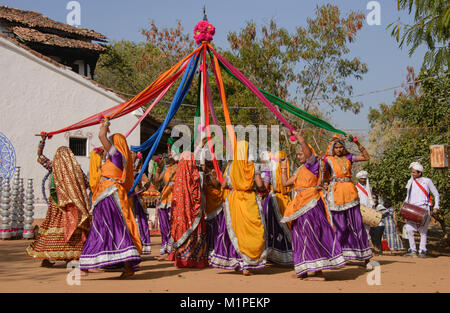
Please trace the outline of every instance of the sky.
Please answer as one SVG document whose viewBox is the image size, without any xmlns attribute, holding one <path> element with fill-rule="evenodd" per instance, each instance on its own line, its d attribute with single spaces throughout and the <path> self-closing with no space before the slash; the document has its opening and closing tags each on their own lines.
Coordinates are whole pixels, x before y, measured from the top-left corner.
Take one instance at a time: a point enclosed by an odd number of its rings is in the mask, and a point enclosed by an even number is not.
<svg viewBox="0 0 450 313">
<path fill-rule="evenodd" d="M 292 32 L 299 26 L 304 26 L 308 17 L 314 17 L 315 6 L 328 3 L 338 6 L 343 14 L 355 10 L 367 15 L 374 10 L 366 7 L 371 0 L 332 0 L 324 1 L 302 0 L 143 0 L 77 0 L 81 8 L 81 27 L 92 29 L 107 36 L 109 41 L 129 40 L 138 42 L 146 40 L 139 31 L 148 26 L 152 19 L 160 29 L 175 27 L 179 19 L 186 32 L 192 35 L 196 23 L 203 19 L 203 6 L 206 6 L 207 19 L 217 28 L 213 41 L 215 45 L 225 49 L 229 48 L 226 38 L 230 31 L 238 31 L 245 26 L 247 21 L 254 21 L 259 27 L 274 19 L 279 27 L 283 27 Z M 377 108 L 382 103 L 390 104 L 394 99 L 394 89 L 367 95 L 371 92 L 388 88 L 404 83 L 407 72 L 406 67 L 411 66 L 419 72 L 426 49 L 421 45 L 410 58 L 407 47 L 400 49 L 387 26 L 399 18 L 403 23 L 412 24 L 412 17 L 405 11 L 397 11 L 396 0 L 378 0 L 380 7 L 380 25 L 370 25 L 366 20 L 354 43 L 349 45 L 350 51 L 349 58 L 357 57 L 368 65 L 368 72 L 361 81 L 351 81 L 354 88 L 354 95 L 367 94 L 352 99 L 363 102 L 363 106 L 359 114 L 337 110 L 331 114 L 331 121 L 336 127 L 352 133 L 365 133 L 370 128 L 367 116 L 371 108 Z M 66 8 L 70 0 L 0 0 L 0 4 L 13 8 L 36 11 L 54 20 L 67 23 L 67 16 L 71 10 Z M 322 110 L 330 112 L 330 107 L 324 106 Z"/>
</svg>

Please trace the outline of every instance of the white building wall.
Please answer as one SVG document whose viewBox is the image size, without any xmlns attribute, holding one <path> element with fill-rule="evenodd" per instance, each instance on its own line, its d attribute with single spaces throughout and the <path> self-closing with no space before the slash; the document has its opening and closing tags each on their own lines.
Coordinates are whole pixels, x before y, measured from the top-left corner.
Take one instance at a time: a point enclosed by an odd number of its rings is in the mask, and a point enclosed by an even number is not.
<svg viewBox="0 0 450 313">
<path fill-rule="evenodd" d="M 98 86 L 70 70 L 58 67 L 38 57 L 5 39 L 0 37 L 0 132 L 7 136 L 15 148 L 17 163 L 21 168 L 21 176 L 25 181 L 33 177 L 35 197 L 35 218 L 44 218 L 47 207 L 43 198 L 41 183 L 47 171 L 37 163 L 37 149 L 41 137 L 34 136 L 42 131 L 50 132 L 61 129 L 108 108 L 123 102 L 117 95 Z M 98 137 L 99 125 L 81 129 L 56 135 L 51 139 L 47 139 L 44 155 L 52 160 L 57 148 L 64 145 L 69 147 L 69 135 L 88 137 L 89 154 L 93 148 L 101 145 Z M 111 133 L 119 132 L 125 134 L 138 119 L 133 113 L 111 121 Z M 128 145 L 138 145 L 140 141 L 140 130 L 139 125 L 128 138 Z M 88 174 L 89 162 L 89 157 L 77 157 L 84 172 Z"/>
</svg>

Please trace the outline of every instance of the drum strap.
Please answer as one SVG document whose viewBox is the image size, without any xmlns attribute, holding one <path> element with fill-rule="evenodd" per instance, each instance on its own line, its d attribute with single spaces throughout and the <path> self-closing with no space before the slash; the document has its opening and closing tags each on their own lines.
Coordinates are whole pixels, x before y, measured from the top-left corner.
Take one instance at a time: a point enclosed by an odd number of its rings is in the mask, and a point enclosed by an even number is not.
<svg viewBox="0 0 450 313">
<path fill-rule="evenodd" d="M 422 191 L 426 196 L 428 199 L 430 206 L 432 206 L 432 202 L 431 195 L 430 196 L 422 185 L 418 183 L 416 179 L 414 179 L 414 181 L 417 185 Z"/>
<path fill-rule="evenodd" d="M 368 192 L 364 189 L 366 188 L 363 188 L 359 183 L 356 185 L 368 198 Z"/>
</svg>

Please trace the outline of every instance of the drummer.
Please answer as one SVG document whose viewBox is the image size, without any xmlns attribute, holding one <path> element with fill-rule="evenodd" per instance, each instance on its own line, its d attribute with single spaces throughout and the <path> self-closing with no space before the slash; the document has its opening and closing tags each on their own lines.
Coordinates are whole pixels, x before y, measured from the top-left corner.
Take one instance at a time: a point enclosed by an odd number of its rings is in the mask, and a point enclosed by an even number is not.
<svg viewBox="0 0 450 313">
<path fill-rule="evenodd" d="M 405 226 L 409 241 L 409 251 L 403 256 L 408 257 L 417 257 L 416 243 L 414 237 L 414 232 L 419 232 L 420 236 L 419 257 L 425 258 L 427 250 L 426 248 L 427 234 L 428 228 L 430 221 L 430 210 L 432 203 L 430 192 L 433 194 L 435 202 L 433 210 L 433 214 L 437 214 L 439 207 L 439 202 L 440 196 L 431 179 L 422 176 L 424 169 L 422 165 L 418 162 L 412 162 L 409 167 L 411 170 L 411 177 L 406 186 L 407 190 L 407 194 L 405 202 L 427 209 L 428 215 L 425 222 L 422 226 L 411 221 L 407 221 Z"/>
</svg>

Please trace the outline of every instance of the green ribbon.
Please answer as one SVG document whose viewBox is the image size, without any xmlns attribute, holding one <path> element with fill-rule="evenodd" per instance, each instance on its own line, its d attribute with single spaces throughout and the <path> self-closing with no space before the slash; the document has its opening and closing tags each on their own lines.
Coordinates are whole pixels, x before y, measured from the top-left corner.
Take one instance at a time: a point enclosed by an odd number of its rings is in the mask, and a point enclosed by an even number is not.
<svg viewBox="0 0 450 313">
<path fill-rule="evenodd" d="M 329 131 L 346 135 L 344 131 L 337 129 L 327 122 L 305 111 L 300 109 L 292 104 L 260 88 L 258 88 L 270 102 L 282 109 L 285 110 L 299 118 L 308 122 L 320 128 L 325 129 Z M 243 84 L 223 63 L 218 60 L 221 67 L 231 76 L 242 84 Z M 349 137 L 349 142 L 350 140 L 351 135 Z"/>
</svg>

